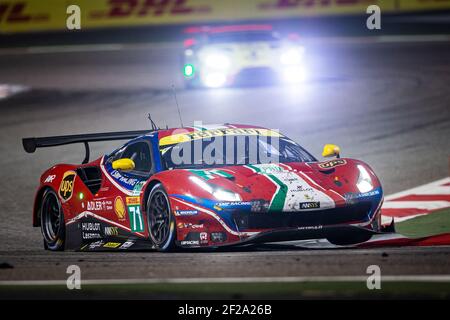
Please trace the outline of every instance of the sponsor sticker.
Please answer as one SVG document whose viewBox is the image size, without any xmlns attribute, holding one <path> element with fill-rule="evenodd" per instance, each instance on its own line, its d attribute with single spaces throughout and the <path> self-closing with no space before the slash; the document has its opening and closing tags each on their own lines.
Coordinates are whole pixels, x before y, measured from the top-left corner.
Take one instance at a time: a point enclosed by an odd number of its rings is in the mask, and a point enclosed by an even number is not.
<svg viewBox="0 0 450 320">
<path fill-rule="evenodd" d="M 225 242 L 227 238 L 226 233 L 222 232 L 212 232 L 210 238 L 211 236 L 211 241 L 215 243 Z"/>
<path fill-rule="evenodd" d="M 63 201 L 67 201 L 71 198 L 73 193 L 74 183 L 76 175 L 75 171 L 68 171 L 64 173 L 59 189 L 59 194 Z"/>
<path fill-rule="evenodd" d="M 309 194 L 305 193 L 303 195 L 306 200 L 312 200 L 314 199 L 314 195 L 313 194 Z"/>
<path fill-rule="evenodd" d="M 104 205 L 103 207 L 102 201 L 87 201 L 87 210 L 92 211 L 99 211 L 104 210 Z"/>
<path fill-rule="evenodd" d="M 101 227 L 100 223 L 94 222 L 83 222 L 82 224 L 81 222 L 81 227 L 82 231 L 100 231 L 100 227 Z"/>
<path fill-rule="evenodd" d="M 373 196 L 378 195 L 380 194 L 380 190 L 378 189 L 376 189 L 365 193 L 361 193 L 360 192 L 359 197 L 369 197 Z"/>
<path fill-rule="evenodd" d="M 83 240 L 101 239 L 102 237 L 100 233 L 101 225 L 100 223 L 96 222 L 85 222 L 81 223 L 81 235 Z"/>
<path fill-rule="evenodd" d="M 94 242 L 89 245 L 89 249 L 93 249 L 101 247 L 104 245 L 104 241 L 102 240 Z"/>
<path fill-rule="evenodd" d="M 200 241 L 203 245 L 204 244 L 208 243 L 208 233 L 204 232 L 201 232 L 200 235 Z"/>
<path fill-rule="evenodd" d="M 270 202 L 262 199 L 260 200 L 255 200 L 251 202 L 251 212 L 266 212 L 268 211 L 270 206 Z"/>
<path fill-rule="evenodd" d="M 186 246 L 199 245 L 199 241 L 197 240 L 184 240 L 186 241 L 181 241 L 181 243 L 180 244 L 184 246 Z"/>
<path fill-rule="evenodd" d="M 114 169 L 111 173 L 111 176 L 116 179 L 120 182 L 130 187 L 134 187 L 139 180 L 134 178 L 129 178 L 122 176 L 122 175 L 119 171 L 115 170 Z"/>
<path fill-rule="evenodd" d="M 139 197 L 135 196 L 137 197 L 126 197 L 126 202 L 127 206 L 132 205 L 139 205 L 140 203 Z"/>
<path fill-rule="evenodd" d="M 282 135 L 276 131 L 268 129 L 256 128 L 223 128 L 219 129 L 214 129 L 198 131 L 175 134 L 170 136 L 164 137 L 159 141 L 159 145 L 162 147 L 169 145 L 200 139 L 206 139 L 214 137 L 219 137 L 231 135 L 239 135 L 262 136 L 281 137 Z"/>
<path fill-rule="evenodd" d="M 185 228 L 196 229 L 202 229 L 204 228 L 204 224 L 199 224 L 187 223 L 179 222 L 177 225 L 178 228 L 181 229 Z"/>
<path fill-rule="evenodd" d="M 44 183 L 49 183 L 53 182 L 53 181 L 56 177 L 56 175 L 49 175 L 49 177 L 48 175 L 44 181 Z"/>
<path fill-rule="evenodd" d="M 319 168 L 324 169 L 330 169 L 335 167 L 338 166 L 347 164 L 346 160 L 342 159 L 336 159 L 332 160 L 324 162 L 318 164 Z"/>
<path fill-rule="evenodd" d="M 133 192 L 132 190 L 133 195 L 138 196 L 139 196 L 145 183 L 145 181 L 141 181 L 137 183 L 136 184 L 133 189 Z"/>
<path fill-rule="evenodd" d="M 116 215 L 119 220 L 125 220 L 125 206 L 123 201 L 121 197 L 119 196 L 117 196 L 114 201 L 114 210 Z"/>
<path fill-rule="evenodd" d="M 82 232 L 82 239 L 84 240 L 101 239 L 102 237 L 99 233 L 91 232 Z"/>
<path fill-rule="evenodd" d="M 126 202 L 127 208 L 129 215 L 130 227 L 132 232 L 143 232 L 144 230 L 144 226 L 143 217 L 140 208 L 140 202 L 139 197 L 126 197 Z"/>
<path fill-rule="evenodd" d="M 315 209 L 320 208 L 320 202 L 304 202 L 300 203 L 300 209 Z"/>
<path fill-rule="evenodd" d="M 227 202 L 222 202 L 216 203 L 216 206 L 223 207 L 233 207 L 248 206 L 252 206 L 252 202 L 248 201 L 231 201 Z"/>
<path fill-rule="evenodd" d="M 217 129 L 197 131 L 191 132 L 187 134 L 191 139 L 203 139 L 213 137 L 228 135 L 246 135 L 259 136 L 257 135 L 266 136 L 273 136 L 277 137 L 282 136 L 277 132 L 269 129 L 249 128 L 224 128 L 222 129 Z"/>
<path fill-rule="evenodd" d="M 124 250 L 129 248 L 134 245 L 134 241 L 126 241 L 126 242 L 122 244 L 119 248 L 119 249 Z"/>
<path fill-rule="evenodd" d="M 117 248 L 122 245 L 120 244 L 122 243 L 115 242 L 108 242 L 102 246 L 105 248 Z"/>
<path fill-rule="evenodd" d="M 206 180 L 210 180 L 218 177 L 227 178 L 233 178 L 233 175 L 232 175 L 227 172 L 223 170 L 213 169 L 205 170 L 201 170 L 195 169 L 197 170 L 192 169 L 194 170 L 188 170 L 192 173 L 195 174 L 200 177 Z"/>
<path fill-rule="evenodd" d="M 199 214 L 197 210 L 176 210 L 175 213 L 176 216 L 191 216 Z"/>
<path fill-rule="evenodd" d="M 313 226 L 307 226 L 297 227 L 297 230 L 319 230 L 323 229 L 323 226 L 321 225 L 317 225 Z"/>
<path fill-rule="evenodd" d="M 108 226 L 104 228 L 104 234 L 107 236 L 118 236 L 119 234 L 119 232 L 118 227 L 116 227 Z"/>
<path fill-rule="evenodd" d="M 357 202 L 359 198 L 363 198 L 375 196 L 380 195 L 381 192 L 379 188 L 376 189 L 365 193 L 355 193 L 351 192 L 344 194 L 344 198 L 345 198 L 347 204 L 353 204 Z"/>
</svg>

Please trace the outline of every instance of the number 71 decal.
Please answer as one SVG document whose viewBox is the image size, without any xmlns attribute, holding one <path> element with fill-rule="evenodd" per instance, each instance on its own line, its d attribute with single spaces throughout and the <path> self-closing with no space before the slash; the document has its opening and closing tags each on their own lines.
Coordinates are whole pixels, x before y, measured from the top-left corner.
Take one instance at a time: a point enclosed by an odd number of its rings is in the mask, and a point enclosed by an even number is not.
<svg viewBox="0 0 450 320">
<path fill-rule="evenodd" d="M 144 224 L 142 214 L 140 210 L 140 208 L 139 197 L 127 197 L 126 200 L 127 208 L 129 215 L 130 227 L 132 232 L 144 232 Z"/>
</svg>

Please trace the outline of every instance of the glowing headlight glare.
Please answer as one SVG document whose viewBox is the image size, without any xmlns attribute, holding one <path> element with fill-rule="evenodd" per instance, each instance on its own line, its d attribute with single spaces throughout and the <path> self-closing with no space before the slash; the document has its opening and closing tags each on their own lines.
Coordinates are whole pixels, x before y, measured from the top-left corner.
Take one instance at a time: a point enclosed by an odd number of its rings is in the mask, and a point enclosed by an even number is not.
<svg viewBox="0 0 450 320">
<path fill-rule="evenodd" d="M 216 189 L 213 193 L 214 196 L 217 200 L 222 201 L 241 201 L 241 198 L 239 194 L 221 189 Z"/>
<path fill-rule="evenodd" d="M 221 69 L 221 70 L 226 69 L 227 69 L 231 66 L 231 62 L 229 58 L 224 54 L 220 53 L 211 53 L 205 56 L 205 63 L 208 68 Z"/>
<path fill-rule="evenodd" d="M 205 86 L 213 88 L 217 88 L 222 86 L 225 85 L 227 79 L 225 74 L 218 72 L 214 72 L 210 73 L 206 73 L 202 78 L 202 80 Z"/>
<path fill-rule="evenodd" d="M 194 73 L 194 69 L 193 65 L 189 64 L 186 64 L 184 67 L 184 75 L 187 77 L 191 77 Z"/>
<path fill-rule="evenodd" d="M 190 176 L 189 179 L 197 185 L 206 191 L 214 196 L 217 200 L 222 201 L 241 201 L 241 198 L 239 194 L 225 190 L 219 188 L 215 189 L 205 181 L 202 179 L 198 177 L 194 176 Z"/>
<path fill-rule="evenodd" d="M 280 62 L 285 65 L 293 65 L 298 64 L 302 61 L 303 52 L 302 48 L 289 48 L 280 55 Z"/>
<path fill-rule="evenodd" d="M 284 82 L 289 83 L 296 83 L 304 81 L 306 78 L 306 73 L 304 69 L 302 68 L 287 68 L 282 71 L 282 75 Z"/>
<path fill-rule="evenodd" d="M 189 179 L 197 185 L 209 193 L 211 193 L 212 194 L 214 190 L 211 186 L 202 179 L 195 176 L 190 176 Z"/>
<path fill-rule="evenodd" d="M 356 185 L 361 193 L 365 193 L 371 191 L 373 188 L 372 179 L 371 181 L 370 175 L 366 168 L 365 167 L 361 165 L 357 165 L 357 167 L 359 171 L 359 175 L 358 180 Z"/>
</svg>

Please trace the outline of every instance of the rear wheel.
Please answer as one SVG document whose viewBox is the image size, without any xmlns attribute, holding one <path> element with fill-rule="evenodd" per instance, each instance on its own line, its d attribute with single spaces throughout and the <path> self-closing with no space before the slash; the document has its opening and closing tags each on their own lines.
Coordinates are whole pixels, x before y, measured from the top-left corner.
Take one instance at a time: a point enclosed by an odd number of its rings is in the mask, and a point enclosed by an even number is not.
<svg viewBox="0 0 450 320">
<path fill-rule="evenodd" d="M 150 238 L 158 251 L 164 252 L 173 250 L 175 247 L 176 232 L 175 227 L 175 219 L 172 214 L 168 197 L 161 183 L 159 183 L 152 188 L 147 201 L 147 221 Z"/>
<path fill-rule="evenodd" d="M 44 240 L 44 248 L 53 251 L 60 251 L 64 250 L 65 240 L 65 231 L 64 216 L 60 201 L 56 193 L 53 190 L 49 189 L 44 192 L 42 199 L 40 215 L 41 213 L 41 230 Z"/>
</svg>

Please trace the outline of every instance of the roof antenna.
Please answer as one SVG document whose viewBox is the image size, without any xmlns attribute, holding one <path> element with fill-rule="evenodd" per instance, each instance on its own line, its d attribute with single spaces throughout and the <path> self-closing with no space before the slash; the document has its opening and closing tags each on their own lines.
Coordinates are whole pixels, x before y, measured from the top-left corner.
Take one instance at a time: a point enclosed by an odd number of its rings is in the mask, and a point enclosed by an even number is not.
<svg viewBox="0 0 450 320">
<path fill-rule="evenodd" d="M 152 114 L 148 113 L 148 118 L 150 122 L 152 127 L 152 131 L 155 131 L 159 129 L 153 120 L 152 121 L 151 115 Z"/>
<path fill-rule="evenodd" d="M 176 104 L 178 112 L 181 125 L 182 129 L 184 126 L 182 120 L 181 114 L 177 98 L 175 88 L 175 87 L 172 83 L 172 90 Z"/>
</svg>

